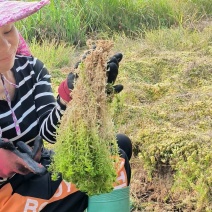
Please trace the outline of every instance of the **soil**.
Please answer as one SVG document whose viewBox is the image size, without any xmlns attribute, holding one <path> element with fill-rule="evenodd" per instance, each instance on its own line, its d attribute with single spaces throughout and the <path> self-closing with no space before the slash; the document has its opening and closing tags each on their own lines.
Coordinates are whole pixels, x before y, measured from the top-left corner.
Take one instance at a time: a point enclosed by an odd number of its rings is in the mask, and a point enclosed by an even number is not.
<svg viewBox="0 0 212 212">
<path fill-rule="evenodd" d="M 131 212 L 149 211 L 166 212 L 178 212 L 185 211 L 179 207 L 180 203 L 173 199 L 170 192 L 172 183 L 172 176 L 171 171 L 164 167 L 164 170 L 168 170 L 165 172 L 155 173 L 152 179 L 148 179 L 148 173 L 144 170 L 143 165 L 139 159 L 140 158 L 132 158 L 131 161 L 132 176 L 131 183 Z"/>
</svg>

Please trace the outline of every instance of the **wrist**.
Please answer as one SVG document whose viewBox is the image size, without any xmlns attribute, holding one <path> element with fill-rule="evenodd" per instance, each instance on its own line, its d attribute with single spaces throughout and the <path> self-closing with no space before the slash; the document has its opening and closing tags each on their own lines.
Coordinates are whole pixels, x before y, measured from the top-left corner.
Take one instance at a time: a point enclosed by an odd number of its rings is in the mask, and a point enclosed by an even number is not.
<svg viewBox="0 0 212 212">
<path fill-rule="evenodd" d="M 69 102 L 71 100 L 71 96 L 70 95 L 71 91 L 68 87 L 67 79 L 62 82 L 61 83 L 58 88 L 58 93 L 60 97 L 62 100 L 62 101 L 64 100 L 65 102 Z"/>
</svg>

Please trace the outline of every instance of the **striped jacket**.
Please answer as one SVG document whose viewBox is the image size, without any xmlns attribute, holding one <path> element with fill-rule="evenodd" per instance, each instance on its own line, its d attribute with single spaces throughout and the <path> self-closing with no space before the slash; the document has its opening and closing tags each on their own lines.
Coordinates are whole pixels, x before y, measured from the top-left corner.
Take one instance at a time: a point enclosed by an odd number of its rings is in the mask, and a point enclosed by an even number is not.
<svg viewBox="0 0 212 212">
<path fill-rule="evenodd" d="M 56 128 L 62 116 L 63 111 L 65 110 L 65 106 L 60 103 L 59 100 L 55 100 L 51 86 L 50 76 L 47 70 L 42 62 L 36 58 L 16 55 L 14 66 L 12 69 L 15 77 L 17 87 L 16 89 L 14 98 L 12 102 L 12 107 L 18 120 L 19 125 L 21 130 L 21 134 L 19 136 L 17 135 L 12 117 L 12 113 L 6 100 L 0 100 L 0 125 L 3 139 L 8 139 L 14 143 L 15 145 L 17 141 L 23 141 L 32 146 L 32 142 L 39 133 L 43 139 L 51 143 L 55 143 L 55 136 Z"/>
</svg>

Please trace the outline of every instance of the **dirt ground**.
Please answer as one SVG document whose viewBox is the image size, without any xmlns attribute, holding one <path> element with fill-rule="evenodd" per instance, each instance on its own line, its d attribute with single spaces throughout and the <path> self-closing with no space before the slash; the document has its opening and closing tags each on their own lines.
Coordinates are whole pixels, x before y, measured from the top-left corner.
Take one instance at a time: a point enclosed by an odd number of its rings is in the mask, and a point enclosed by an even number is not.
<svg viewBox="0 0 212 212">
<path fill-rule="evenodd" d="M 161 172 L 160 174 L 155 173 L 155 176 L 153 176 L 152 180 L 148 179 L 148 174 L 144 171 L 143 166 L 139 158 L 132 158 L 131 163 L 132 172 L 131 187 L 131 203 L 132 207 L 131 208 L 131 212 L 137 212 L 144 211 L 151 212 L 149 211 L 164 212 L 179 212 L 186 211 L 179 207 L 179 202 L 175 201 L 172 197 L 170 192 L 172 183 L 172 177 L 169 170 L 165 166 L 164 168 L 165 172 Z"/>
</svg>

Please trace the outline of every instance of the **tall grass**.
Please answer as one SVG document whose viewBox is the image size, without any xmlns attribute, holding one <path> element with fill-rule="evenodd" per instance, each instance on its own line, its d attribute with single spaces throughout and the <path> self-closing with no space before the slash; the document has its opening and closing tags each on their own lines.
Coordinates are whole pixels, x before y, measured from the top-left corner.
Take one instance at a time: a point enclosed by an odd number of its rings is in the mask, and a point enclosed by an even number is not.
<svg viewBox="0 0 212 212">
<path fill-rule="evenodd" d="M 58 42 L 54 39 L 50 41 L 44 39 L 41 46 L 36 40 L 34 38 L 30 44 L 30 49 L 34 57 L 41 59 L 43 63 L 44 63 L 52 77 L 52 87 L 56 97 L 57 93 L 57 88 L 59 84 L 63 80 L 66 78 L 68 73 L 69 73 L 70 69 L 76 61 L 73 61 L 74 55 L 74 49 L 72 45 L 68 45 L 67 43 L 62 43 L 58 44 Z"/>
<path fill-rule="evenodd" d="M 50 39 L 54 38 L 60 41 L 62 40 L 74 44 L 84 44 L 87 37 L 87 35 L 97 36 L 99 32 L 104 32 L 106 31 L 110 33 L 117 32 L 123 32 L 127 35 L 134 36 L 149 29 L 168 28 L 172 26 L 176 26 L 190 24 L 201 18 L 211 16 L 212 5 L 210 0 L 203 0 L 199 1 L 195 0 L 190 1 L 186 0 L 181 0 L 177 1 L 173 0 L 121 0 L 72 0 L 73 1 L 66 0 L 51 0 L 51 4 L 47 6 L 37 13 L 22 21 L 17 24 L 19 29 L 29 41 L 34 37 L 40 41 L 47 38 Z"/>
<path fill-rule="evenodd" d="M 81 40 L 85 40 L 85 27 L 81 23 L 81 17 L 82 15 L 80 9 L 76 11 L 74 7 L 71 7 L 68 3 L 61 1 L 55 0 L 50 2 L 52 3 L 47 6 L 37 13 L 32 15 L 28 18 L 21 21 L 17 24 L 18 29 L 20 30 L 25 38 L 31 41 L 35 36 L 37 40 L 41 42 L 46 39 L 50 40 L 55 39 L 58 41 L 71 41 L 72 43 L 76 43 Z"/>
</svg>

